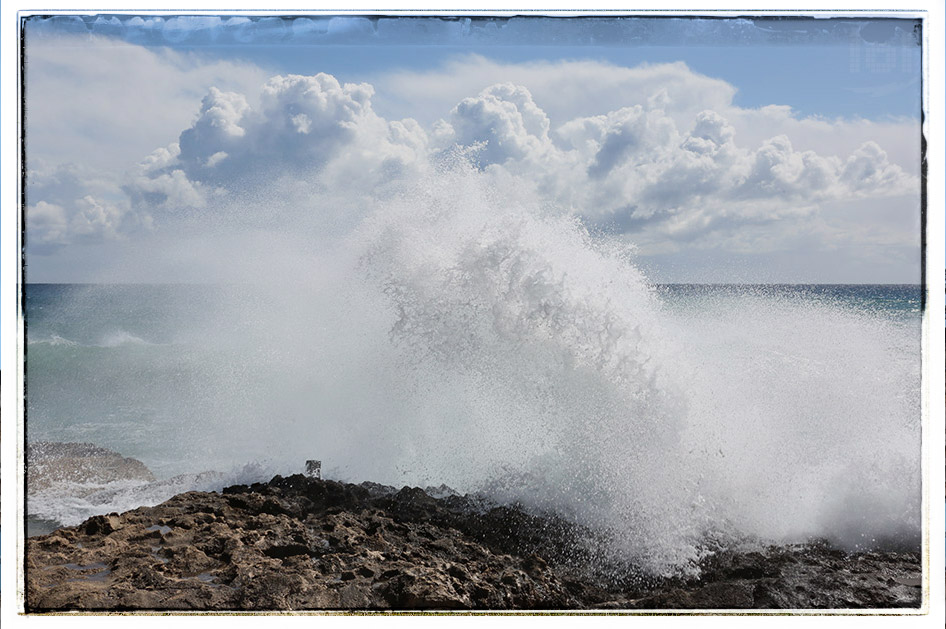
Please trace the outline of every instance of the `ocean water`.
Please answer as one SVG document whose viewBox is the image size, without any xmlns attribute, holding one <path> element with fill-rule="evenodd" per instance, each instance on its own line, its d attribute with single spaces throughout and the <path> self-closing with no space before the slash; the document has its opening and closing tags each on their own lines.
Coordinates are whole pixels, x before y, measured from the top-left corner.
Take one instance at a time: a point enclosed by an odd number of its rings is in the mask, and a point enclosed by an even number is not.
<svg viewBox="0 0 946 629">
<path fill-rule="evenodd" d="M 497 234 L 483 246 L 463 250 L 443 269 L 413 251 L 374 248 L 354 265 L 363 281 L 327 274 L 315 282 L 293 285 L 25 285 L 27 440 L 91 442 L 143 461 L 161 481 L 116 483 L 89 492 L 65 485 L 30 496 L 30 518 L 72 525 L 95 513 L 152 505 L 186 489 L 207 489 L 301 471 L 305 458 L 322 458 L 326 476 L 343 480 L 453 487 L 564 514 L 603 532 L 612 551 L 660 573 L 687 571 L 699 558 L 708 539 L 795 541 L 819 537 L 849 548 L 918 546 L 920 537 L 920 287 L 912 285 L 657 285 L 646 283 L 626 258 L 579 239 L 563 252 L 560 223 L 544 234 Z M 550 264 L 552 247 L 566 264 Z"/>
</svg>

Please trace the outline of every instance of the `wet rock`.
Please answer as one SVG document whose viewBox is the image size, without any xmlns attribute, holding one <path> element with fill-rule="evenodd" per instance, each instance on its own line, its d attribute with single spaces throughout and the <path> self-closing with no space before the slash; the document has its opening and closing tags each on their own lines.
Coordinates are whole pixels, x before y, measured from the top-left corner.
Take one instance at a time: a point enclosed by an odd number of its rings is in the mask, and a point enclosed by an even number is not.
<svg viewBox="0 0 946 629">
<path fill-rule="evenodd" d="M 84 532 L 89 535 L 93 535 L 100 534 L 107 535 L 121 528 L 122 527 L 121 520 L 117 513 L 113 513 L 102 516 L 95 516 L 86 521 L 83 525 Z"/>
<path fill-rule="evenodd" d="M 46 489 L 53 485 L 67 483 L 84 486 L 91 491 L 102 485 L 116 481 L 132 481 L 151 482 L 155 480 L 154 476 L 142 462 L 132 458 L 124 457 L 113 451 L 87 443 L 34 442 L 27 445 L 26 452 L 26 470 L 28 493 L 35 493 Z"/>
<path fill-rule="evenodd" d="M 730 550 L 721 548 L 702 561 L 699 578 L 655 578 L 629 565 L 610 564 L 588 551 L 591 532 L 555 516 L 529 513 L 515 506 L 495 506 L 479 498 L 438 490 L 439 499 L 418 488 L 393 489 L 366 483 L 358 486 L 295 475 L 249 486 L 232 486 L 219 493 L 187 492 L 156 506 L 91 518 L 82 524 L 26 540 L 26 603 L 28 611 L 134 609 L 156 610 L 463 609 L 812 609 L 918 607 L 922 595 L 919 553 L 844 553 L 823 544 Z"/>
</svg>

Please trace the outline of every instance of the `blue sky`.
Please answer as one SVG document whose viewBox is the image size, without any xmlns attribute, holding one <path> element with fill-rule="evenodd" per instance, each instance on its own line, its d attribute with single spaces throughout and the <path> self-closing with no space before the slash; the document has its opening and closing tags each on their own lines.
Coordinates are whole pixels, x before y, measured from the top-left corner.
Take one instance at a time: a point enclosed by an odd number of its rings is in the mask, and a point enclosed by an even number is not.
<svg viewBox="0 0 946 629">
<path fill-rule="evenodd" d="M 182 46 L 176 48 L 219 58 L 242 58 L 279 72 L 306 74 L 321 70 L 351 81 L 369 80 L 379 73 L 407 68 L 419 70 L 436 68 L 448 58 L 472 54 L 483 55 L 501 61 L 518 63 L 552 58 L 602 60 L 619 66 L 682 61 L 697 72 L 723 79 L 739 87 L 733 104 L 743 107 L 760 107 L 775 103 L 789 105 L 800 114 L 814 116 L 880 118 L 901 116 L 918 117 L 920 109 L 920 48 L 898 47 L 871 54 L 870 49 L 840 45 L 795 46 L 781 45 L 741 47 L 717 45 L 676 47 L 648 45 L 632 47 L 507 45 L 503 46 L 459 45 L 394 46 L 388 45 L 357 47 L 334 45 L 299 45 L 290 47 L 264 44 L 252 47 L 225 45 Z M 881 70 L 867 70 L 873 54 L 887 63 Z"/>
<path fill-rule="evenodd" d="M 464 29 L 456 21 L 431 18 L 400 18 L 415 25 L 369 29 L 362 18 L 320 18 L 308 32 L 293 24 L 293 20 L 253 20 L 223 16 L 209 23 L 205 18 L 171 18 L 159 26 L 125 24 L 121 31 L 105 20 L 84 19 L 81 28 L 75 16 L 36 26 L 60 32 L 83 28 L 90 33 L 120 34 L 123 40 L 149 46 L 164 46 L 222 59 L 243 59 L 278 72 L 305 74 L 321 71 L 355 82 L 397 69 L 433 69 L 450 57 L 476 53 L 501 61 L 517 63 L 545 59 L 594 59 L 620 65 L 682 61 L 697 72 L 722 79 L 739 87 L 734 104 L 743 107 L 759 107 L 775 103 L 788 105 L 804 116 L 877 118 L 920 115 L 920 47 L 912 34 L 913 20 L 827 20 L 791 19 L 723 20 L 636 18 L 616 27 L 613 20 L 598 21 L 575 30 L 560 26 L 561 18 L 517 18 L 507 22 L 502 31 L 472 24 Z M 635 33 L 629 41 L 619 36 L 626 31 Z M 167 26 L 177 19 L 177 29 Z"/>
<path fill-rule="evenodd" d="M 31 19 L 27 28 L 28 237 L 31 281 L 157 281 L 189 274 L 201 265 L 158 264 L 163 246 L 197 233 L 189 255 L 219 229 L 220 199 L 247 189 L 246 176 L 286 160 L 284 171 L 307 164 L 297 183 L 318 179 L 324 190 L 346 185 L 341 180 L 323 181 L 353 155 L 394 163 L 405 173 L 449 145 L 484 146 L 480 166 L 489 177 L 515 177 L 546 202 L 574 214 L 589 225 L 614 231 L 638 248 L 642 263 L 657 281 L 908 282 L 919 280 L 919 155 L 920 51 L 911 20 L 556 19 L 452 20 L 426 19 L 179 17 L 146 15 Z M 302 93 L 327 95 L 332 111 L 320 109 Z M 273 141 L 288 143 L 268 154 Z"/>
</svg>

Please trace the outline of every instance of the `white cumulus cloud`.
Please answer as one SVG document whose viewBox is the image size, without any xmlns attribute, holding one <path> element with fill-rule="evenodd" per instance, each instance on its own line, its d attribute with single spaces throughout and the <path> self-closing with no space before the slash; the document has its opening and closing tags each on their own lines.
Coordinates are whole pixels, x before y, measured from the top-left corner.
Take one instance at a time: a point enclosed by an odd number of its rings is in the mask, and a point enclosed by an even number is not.
<svg viewBox="0 0 946 629">
<path fill-rule="evenodd" d="M 197 119 L 180 134 L 178 142 L 154 152 L 140 164 L 127 188 L 135 201 L 146 206 L 174 208 L 203 208 L 216 197 L 225 197 L 231 192 L 271 186 L 277 181 L 309 182 L 317 175 L 332 171 L 334 179 L 345 179 L 351 186 L 360 182 L 369 185 L 382 184 L 410 164 L 427 156 L 427 135 L 414 120 L 386 121 L 371 109 L 372 86 L 365 84 L 341 83 L 333 76 L 322 73 L 312 76 L 290 75 L 272 77 L 262 86 L 259 107 L 251 107 L 244 95 L 212 88 L 203 98 Z"/>
<path fill-rule="evenodd" d="M 214 199 L 251 186 L 273 187 L 276 180 L 369 191 L 404 177 L 427 165 L 428 158 L 454 146 L 472 154 L 478 166 L 491 176 L 517 179 L 535 189 L 561 210 L 638 236 L 645 242 L 668 241 L 695 242 L 715 232 L 806 217 L 817 212 L 818 205 L 826 201 L 916 194 L 919 179 L 891 160 L 877 143 L 868 139 L 846 155 L 796 149 L 788 134 L 775 134 L 757 143 L 746 142 L 724 113 L 710 109 L 670 113 L 674 98 L 665 85 L 636 95 L 642 103 L 568 120 L 556 126 L 527 86 L 499 82 L 461 100 L 426 130 L 416 120 L 387 121 L 376 113 L 372 105 L 374 90 L 369 84 L 344 84 L 328 74 L 275 76 L 263 84 L 259 108 L 251 107 L 243 95 L 212 88 L 203 99 L 197 120 L 180 134 L 179 143 L 155 152 L 144 161 L 129 191 L 137 201 L 153 206 L 203 208 Z M 667 70 L 678 77 L 686 68 L 673 63 Z"/>
<path fill-rule="evenodd" d="M 886 199 L 907 214 L 919 212 L 918 122 L 907 120 L 867 121 L 800 118 L 783 105 L 746 110 L 732 105 L 736 87 L 676 63 L 624 68 L 591 60 L 505 64 L 474 56 L 455 60 L 432 72 L 396 72 L 371 84 L 346 82 L 328 74 L 263 76 L 258 69 L 112 43 L 117 52 L 113 70 L 137 68 L 141 75 L 157 77 L 157 88 L 131 77 L 132 90 L 121 90 L 118 105 L 87 106 L 46 103 L 80 91 L 71 78 L 55 89 L 48 75 L 75 70 L 93 86 L 114 82 L 115 75 L 83 69 L 38 46 L 32 60 L 45 71 L 27 95 L 41 122 L 62 115 L 104 134 L 101 141 L 138 152 L 119 169 L 110 158 L 83 163 L 77 154 L 90 152 L 91 136 L 61 129 L 59 161 L 48 159 L 56 145 L 33 121 L 27 131 L 38 136 L 28 188 L 28 230 L 32 242 L 50 248 L 81 240 L 116 239 L 185 214 L 213 219 L 253 205 L 260 220 L 279 223 L 279 211 L 307 205 L 306 199 L 382 195 L 451 154 L 470 155 L 485 176 L 537 192 L 552 209 L 628 235 L 645 255 L 669 253 L 683 247 L 776 250 L 798 243 L 826 248 L 849 221 L 852 233 L 874 242 L 876 231 L 855 230 L 857 206 Z M 90 52 L 77 45 L 83 63 L 94 62 L 105 44 L 97 39 Z M 164 118 L 156 105 L 138 101 L 134 89 L 172 109 Z M 828 223 L 821 208 L 835 207 Z M 115 137 L 126 133 L 136 140 L 125 143 Z M 114 110 L 111 126 L 104 118 Z"/>
</svg>

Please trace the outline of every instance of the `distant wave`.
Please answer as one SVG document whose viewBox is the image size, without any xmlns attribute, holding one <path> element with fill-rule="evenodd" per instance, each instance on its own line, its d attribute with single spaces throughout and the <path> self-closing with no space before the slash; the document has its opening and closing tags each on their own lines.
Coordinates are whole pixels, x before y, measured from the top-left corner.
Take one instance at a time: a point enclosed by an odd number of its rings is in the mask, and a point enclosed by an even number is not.
<svg viewBox="0 0 946 629">
<path fill-rule="evenodd" d="M 104 347 L 116 347 L 124 345 L 157 345 L 123 330 L 118 330 L 113 332 L 106 334 L 97 346 Z"/>
<path fill-rule="evenodd" d="M 27 339 L 27 346 L 37 345 L 76 347 L 112 348 L 131 345 L 156 346 L 163 344 L 152 342 L 124 330 L 119 329 L 105 333 L 95 342 L 82 342 L 56 334 L 42 335 Z"/>
<path fill-rule="evenodd" d="M 75 341 L 54 334 L 49 336 L 31 339 L 26 340 L 28 345 L 39 345 L 62 346 L 77 346 L 82 345 Z"/>
</svg>

